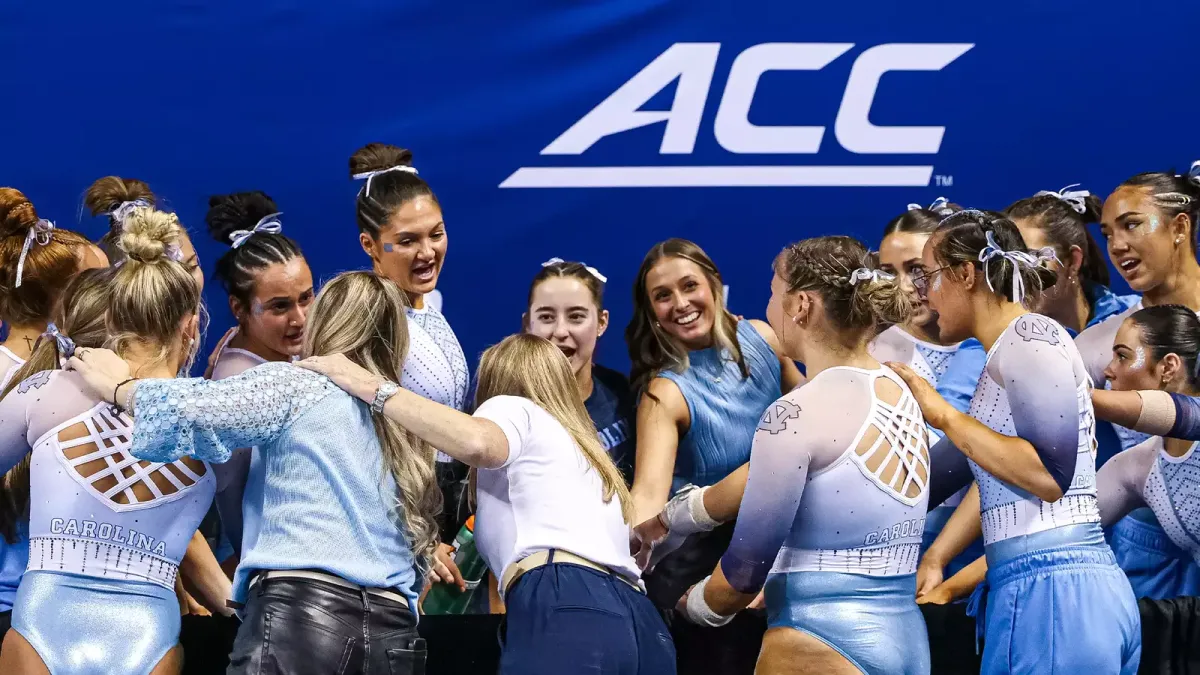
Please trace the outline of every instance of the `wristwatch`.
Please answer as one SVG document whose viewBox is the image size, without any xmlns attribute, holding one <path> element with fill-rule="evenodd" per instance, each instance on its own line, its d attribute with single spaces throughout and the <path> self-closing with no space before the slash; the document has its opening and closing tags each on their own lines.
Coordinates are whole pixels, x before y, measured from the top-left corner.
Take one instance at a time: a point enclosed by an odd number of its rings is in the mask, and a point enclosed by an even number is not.
<svg viewBox="0 0 1200 675">
<path fill-rule="evenodd" d="M 400 389 L 399 385 L 394 382 L 385 380 L 380 384 L 375 393 L 375 397 L 370 406 L 372 412 L 378 414 L 382 413 L 386 402 Z"/>
</svg>

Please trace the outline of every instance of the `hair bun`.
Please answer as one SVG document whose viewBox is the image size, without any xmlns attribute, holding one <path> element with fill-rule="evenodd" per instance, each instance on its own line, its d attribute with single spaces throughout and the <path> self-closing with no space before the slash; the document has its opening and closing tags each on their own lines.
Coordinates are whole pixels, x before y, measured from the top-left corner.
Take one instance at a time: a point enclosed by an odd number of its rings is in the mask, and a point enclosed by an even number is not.
<svg viewBox="0 0 1200 675">
<path fill-rule="evenodd" d="M 85 206 L 93 216 L 108 215 L 122 203 L 138 200 L 146 201 L 153 207 L 156 203 L 155 196 L 146 183 L 136 179 L 126 179 L 116 176 L 107 176 L 97 180 L 90 186 L 85 194 L 84 201 Z"/>
<path fill-rule="evenodd" d="M 349 160 L 349 172 L 351 177 L 361 174 L 374 171 L 380 171 L 398 166 L 412 166 L 413 156 L 411 151 L 388 144 L 380 143 L 369 143 L 356 151 Z"/>
<path fill-rule="evenodd" d="M 0 190 L 0 237 L 26 236 L 27 232 L 36 225 L 39 219 L 36 211 L 33 205 L 23 193 L 16 189 L 3 186 Z"/>
<path fill-rule="evenodd" d="M 125 221 L 118 245 L 130 259 L 147 264 L 153 264 L 168 258 L 167 251 L 179 238 L 180 227 L 177 215 L 164 213 L 150 208 L 139 208 L 132 211 L 130 215 Z"/>
<path fill-rule="evenodd" d="M 237 230 L 251 230 L 262 218 L 279 212 L 277 205 L 268 195 L 261 191 L 251 191 L 210 197 L 208 210 L 205 219 L 210 235 L 217 241 L 227 246 L 231 245 L 230 235 Z"/>
</svg>

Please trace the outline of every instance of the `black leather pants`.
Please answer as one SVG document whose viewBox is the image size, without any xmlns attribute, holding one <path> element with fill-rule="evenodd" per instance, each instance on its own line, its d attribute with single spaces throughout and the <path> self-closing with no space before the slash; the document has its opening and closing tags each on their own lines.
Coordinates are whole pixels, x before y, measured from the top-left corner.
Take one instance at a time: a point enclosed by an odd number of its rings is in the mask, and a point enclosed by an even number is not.
<svg viewBox="0 0 1200 675">
<path fill-rule="evenodd" d="M 243 621 L 235 641 L 228 673 L 242 675 L 425 675 L 425 641 L 418 636 L 415 618 L 408 606 L 369 594 L 318 581 L 302 579 L 274 579 L 261 582 L 252 588 L 243 611 Z"/>
</svg>

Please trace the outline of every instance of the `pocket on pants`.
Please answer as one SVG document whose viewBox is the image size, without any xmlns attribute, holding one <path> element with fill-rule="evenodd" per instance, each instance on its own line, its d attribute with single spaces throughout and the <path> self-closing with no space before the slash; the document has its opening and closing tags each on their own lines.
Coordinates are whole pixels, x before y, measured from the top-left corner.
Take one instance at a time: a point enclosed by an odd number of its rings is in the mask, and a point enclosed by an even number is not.
<svg viewBox="0 0 1200 675">
<path fill-rule="evenodd" d="M 346 671 L 353 652 L 355 639 L 328 628 L 306 620 L 280 613 L 267 612 L 264 617 L 263 656 L 258 675 L 343 675 Z"/>
<path fill-rule="evenodd" d="M 425 675 L 425 667 L 427 652 L 424 639 L 414 639 L 410 648 L 400 648 L 390 649 L 386 651 L 390 675 Z"/>
<path fill-rule="evenodd" d="M 548 670 L 543 672 L 565 672 L 594 674 L 618 672 L 621 663 L 636 662 L 636 646 L 632 638 L 629 618 L 610 610 L 584 606 L 560 606 L 553 609 L 552 626 L 546 633 L 546 642 L 553 645 L 547 650 L 555 655 L 550 659 L 559 667 L 557 671 Z"/>
</svg>

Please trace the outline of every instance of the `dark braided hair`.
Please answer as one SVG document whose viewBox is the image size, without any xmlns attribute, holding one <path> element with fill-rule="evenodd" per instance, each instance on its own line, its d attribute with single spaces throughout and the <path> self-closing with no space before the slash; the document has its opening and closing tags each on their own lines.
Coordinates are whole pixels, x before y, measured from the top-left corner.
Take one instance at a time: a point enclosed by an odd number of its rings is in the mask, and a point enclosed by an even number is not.
<svg viewBox="0 0 1200 675">
<path fill-rule="evenodd" d="M 1123 182 L 1117 189 L 1126 187 L 1147 188 L 1168 221 L 1172 220 L 1182 214 L 1186 214 L 1189 220 L 1189 239 L 1192 252 L 1196 253 L 1198 229 L 1197 225 L 1200 221 L 1200 162 L 1196 162 L 1187 175 L 1177 175 L 1173 170 L 1165 172 L 1150 172 L 1138 174 Z"/>
<path fill-rule="evenodd" d="M 927 233 L 932 233 L 943 219 L 952 214 L 963 210 L 961 206 L 950 202 L 944 197 L 940 197 L 928 207 L 922 207 L 917 204 L 909 204 L 906 211 L 892 219 L 885 227 L 883 234 L 883 239 L 894 233 L 908 233 L 912 232 Z"/>
<path fill-rule="evenodd" d="M 1017 226 L 1003 214 L 991 211 L 965 210 L 947 217 L 935 232 L 934 252 L 937 259 L 949 265 L 971 263 L 982 271 L 985 283 L 989 283 L 996 294 L 1014 302 L 1030 302 L 1057 281 L 1057 273 L 1041 265 L 1016 264 L 1006 257 L 997 256 L 984 262 L 980 262 L 980 253 L 987 248 L 989 234 L 1002 252 L 1020 252 L 1037 254 L 1028 250 Z M 1013 298 L 1013 280 L 1015 275 L 1019 275 L 1024 289 L 1028 289 L 1024 298 Z"/>
<path fill-rule="evenodd" d="M 1062 263 L 1066 264 L 1069 259 L 1069 251 L 1072 246 L 1078 246 L 1083 254 L 1083 262 L 1079 274 L 1085 284 L 1108 286 L 1110 281 L 1109 271 L 1104 252 L 1088 231 L 1087 225 L 1100 222 L 1102 203 L 1098 197 L 1090 194 L 1079 198 L 1083 212 L 1079 211 L 1057 193 L 1041 192 L 1034 196 L 1019 200 L 1006 208 L 1004 212 L 1010 219 L 1023 219 L 1044 232 Z"/>
<path fill-rule="evenodd" d="M 272 264 L 284 264 L 297 257 L 302 257 L 301 250 L 294 240 L 281 233 L 259 231 L 244 237 L 239 246 L 230 249 L 217 261 L 214 275 L 229 295 L 248 309 L 251 303 L 258 273 Z M 279 212 L 275 202 L 263 192 L 255 191 L 210 197 L 206 221 L 210 233 L 217 241 L 232 246 L 234 233 L 251 232 L 260 221 Z"/>
<path fill-rule="evenodd" d="M 1187 382 L 1192 389 L 1200 389 L 1200 320 L 1192 310 L 1180 305 L 1159 305 L 1141 309 L 1130 315 L 1129 320 L 1139 327 L 1143 343 L 1148 347 L 1155 362 L 1160 361 L 1171 353 L 1175 353 L 1183 363 Z"/>
<path fill-rule="evenodd" d="M 429 185 L 412 168 L 413 155 L 411 151 L 384 143 L 371 143 L 356 151 L 349 160 L 349 170 L 352 178 L 371 172 L 380 172 L 401 167 L 407 170 L 395 170 L 377 174 L 362 185 L 356 200 L 356 218 L 360 232 L 367 234 L 376 241 L 392 213 L 413 199 L 424 196 L 428 197 L 441 207 Z"/>
</svg>

